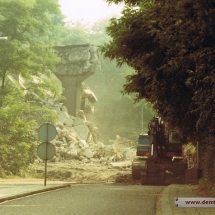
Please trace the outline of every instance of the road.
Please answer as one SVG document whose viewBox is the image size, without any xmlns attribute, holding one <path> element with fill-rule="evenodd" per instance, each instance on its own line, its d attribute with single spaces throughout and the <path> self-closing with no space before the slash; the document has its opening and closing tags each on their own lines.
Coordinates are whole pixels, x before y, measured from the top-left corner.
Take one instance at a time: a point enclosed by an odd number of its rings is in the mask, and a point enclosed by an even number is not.
<svg viewBox="0 0 215 215">
<path fill-rule="evenodd" d="M 102 184 L 76 185 L 78 184 L 70 186 L 72 187 L 26 197 L 6 202 L 0 204 L 0 214 L 11 215 L 134 215 L 141 215 L 145 214 L 150 215 L 155 215 L 155 204 L 157 199 L 165 187 L 159 186 L 124 185 L 106 185 Z"/>
</svg>

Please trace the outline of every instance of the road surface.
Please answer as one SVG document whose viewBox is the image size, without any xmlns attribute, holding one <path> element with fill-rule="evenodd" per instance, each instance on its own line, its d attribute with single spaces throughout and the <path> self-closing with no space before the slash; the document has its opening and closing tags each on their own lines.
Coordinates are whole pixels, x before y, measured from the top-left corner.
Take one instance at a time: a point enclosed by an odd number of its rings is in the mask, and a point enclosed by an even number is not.
<svg viewBox="0 0 215 215">
<path fill-rule="evenodd" d="M 11 215 L 134 215 L 132 214 L 139 215 L 155 215 L 155 205 L 157 199 L 165 187 L 159 186 L 124 185 L 114 185 L 96 184 L 80 185 L 76 184 L 71 186 L 71 187 L 39 194 L 18 199 L 6 202 L 0 204 L 0 214 Z"/>
</svg>

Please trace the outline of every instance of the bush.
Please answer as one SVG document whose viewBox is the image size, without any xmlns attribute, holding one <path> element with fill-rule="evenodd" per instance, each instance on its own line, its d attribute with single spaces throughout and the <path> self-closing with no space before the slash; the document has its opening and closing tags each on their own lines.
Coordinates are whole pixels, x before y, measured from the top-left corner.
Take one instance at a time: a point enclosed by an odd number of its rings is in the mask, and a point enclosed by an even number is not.
<svg viewBox="0 0 215 215">
<path fill-rule="evenodd" d="M 4 170 L 1 166 L 0 164 L 0 178 L 5 178 L 6 175 Z"/>
<path fill-rule="evenodd" d="M 38 119 L 45 120 L 54 118 L 54 114 L 49 110 L 42 107 L 34 106 L 29 102 L 25 101 L 23 92 L 16 89 L 10 86 L 10 88 L 0 92 L 0 157 L 0 177 L 4 177 L 4 174 L 9 175 L 18 175 L 21 169 L 27 168 L 29 164 L 34 162 L 35 157 L 37 136 L 33 134 L 38 128 Z M 35 117 L 38 113 L 42 113 L 40 117 Z"/>
</svg>

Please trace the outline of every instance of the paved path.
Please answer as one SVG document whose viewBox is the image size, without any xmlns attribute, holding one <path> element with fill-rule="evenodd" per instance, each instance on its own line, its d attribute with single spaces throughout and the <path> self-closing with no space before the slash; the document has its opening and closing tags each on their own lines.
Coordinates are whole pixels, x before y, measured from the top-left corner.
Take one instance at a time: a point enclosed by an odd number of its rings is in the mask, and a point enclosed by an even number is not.
<svg viewBox="0 0 215 215">
<path fill-rule="evenodd" d="M 31 195 L 38 193 L 45 192 L 57 189 L 60 189 L 71 186 L 72 185 L 64 182 L 57 181 L 47 182 L 46 186 L 44 186 L 44 184 L 42 180 L 24 180 L 26 179 L 22 180 L 18 179 L 20 180 L 0 180 L 0 202 L 8 201 L 9 200 L 18 198 L 26 196 Z"/>
<path fill-rule="evenodd" d="M 195 207 L 191 208 L 185 207 L 176 207 L 175 204 L 175 198 L 180 197 L 202 197 L 198 190 L 198 186 L 196 185 L 170 185 L 165 188 L 161 196 L 161 197 L 157 203 L 157 215 L 207 215 L 205 214 L 210 215 L 215 214 L 215 204 L 213 208 L 205 208 Z"/>
</svg>

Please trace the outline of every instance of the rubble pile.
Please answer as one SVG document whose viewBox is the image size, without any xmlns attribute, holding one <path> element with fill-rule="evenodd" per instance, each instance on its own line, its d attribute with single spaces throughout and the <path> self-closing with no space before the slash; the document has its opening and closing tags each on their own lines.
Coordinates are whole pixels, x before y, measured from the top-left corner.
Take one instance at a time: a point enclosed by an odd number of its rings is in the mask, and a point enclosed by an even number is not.
<svg viewBox="0 0 215 215">
<path fill-rule="evenodd" d="M 116 135 L 116 140 L 111 140 L 108 145 L 98 141 L 98 136 L 99 132 L 97 127 L 93 127 L 92 123 L 88 122 L 83 112 L 84 111 L 79 111 L 76 117 L 69 115 L 65 106 L 60 106 L 57 111 L 59 116 L 59 122 L 55 124 L 57 131 L 57 135 L 55 139 L 51 141 L 55 146 L 56 150 L 56 154 L 50 162 L 60 162 L 73 159 L 81 161 L 85 163 L 98 162 L 98 163 L 107 164 L 112 162 L 127 161 L 131 161 L 135 156 L 135 149 L 132 142 L 129 140 Z"/>
</svg>

